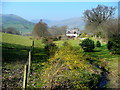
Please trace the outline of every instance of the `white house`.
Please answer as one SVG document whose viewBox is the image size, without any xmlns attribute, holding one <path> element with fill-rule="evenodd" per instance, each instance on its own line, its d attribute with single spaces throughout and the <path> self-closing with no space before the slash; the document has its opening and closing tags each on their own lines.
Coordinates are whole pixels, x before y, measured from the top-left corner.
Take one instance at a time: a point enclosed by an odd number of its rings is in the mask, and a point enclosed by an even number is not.
<svg viewBox="0 0 120 90">
<path fill-rule="evenodd" d="M 66 31 L 66 35 L 68 38 L 77 37 L 79 36 L 80 32 L 78 28 L 72 28 L 74 29 L 70 28 L 72 29 L 67 29 Z"/>
</svg>

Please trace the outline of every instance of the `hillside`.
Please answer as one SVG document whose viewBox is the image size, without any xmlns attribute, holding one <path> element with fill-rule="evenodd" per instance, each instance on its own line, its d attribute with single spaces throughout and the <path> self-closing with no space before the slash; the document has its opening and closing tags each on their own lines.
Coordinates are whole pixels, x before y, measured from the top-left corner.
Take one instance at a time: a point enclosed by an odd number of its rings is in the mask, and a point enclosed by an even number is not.
<svg viewBox="0 0 120 90">
<path fill-rule="evenodd" d="M 5 43 L 14 44 L 26 46 L 31 46 L 32 44 L 32 39 L 31 41 L 29 36 L 23 36 L 10 34 L 4 33 L 2 33 L 2 42 Z"/>
<path fill-rule="evenodd" d="M 73 17 L 75 18 L 71 18 L 59 21 L 52 23 L 51 24 L 51 25 L 55 25 L 59 26 L 66 25 L 71 28 L 77 27 L 81 29 L 83 29 L 85 25 L 85 23 L 83 19 L 79 17 Z"/>
<path fill-rule="evenodd" d="M 83 19 L 84 18 L 78 17 L 72 17 L 74 18 L 64 19 L 66 20 L 55 21 L 43 19 L 43 22 L 47 23 L 49 27 L 50 26 L 54 26 L 52 25 L 61 26 L 65 25 L 71 28 L 77 27 L 81 29 L 83 29 L 85 25 L 85 23 Z M 33 19 L 35 20 L 32 20 L 30 21 L 36 23 L 39 22 L 39 19 Z"/>
<path fill-rule="evenodd" d="M 2 18 L 2 24 L 0 23 L 0 27 L 2 25 L 3 27 L 4 28 L 13 27 L 17 29 L 19 31 L 23 33 L 31 32 L 34 26 L 34 23 L 31 22 L 26 20 L 27 19 L 23 19 L 22 17 L 12 14 L 0 14 L 0 18 L 1 16 L 0 21 L 1 21 Z"/>
</svg>

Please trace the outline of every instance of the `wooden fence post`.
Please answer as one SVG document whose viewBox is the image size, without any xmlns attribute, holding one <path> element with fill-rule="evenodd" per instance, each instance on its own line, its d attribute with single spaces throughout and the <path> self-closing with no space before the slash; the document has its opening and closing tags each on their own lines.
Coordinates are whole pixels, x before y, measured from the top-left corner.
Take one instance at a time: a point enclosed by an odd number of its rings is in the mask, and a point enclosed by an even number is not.
<svg viewBox="0 0 120 90">
<path fill-rule="evenodd" d="M 33 39 L 32 48 L 34 47 L 34 41 Z"/>
<path fill-rule="evenodd" d="M 23 90 L 26 90 L 27 82 L 27 75 L 28 69 L 28 65 L 25 65 L 24 68 L 24 73 L 23 86 Z"/>
<path fill-rule="evenodd" d="M 31 51 L 29 51 L 29 57 L 28 68 L 28 75 L 29 77 L 31 66 Z"/>
<path fill-rule="evenodd" d="M 29 52 L 28 61 L 27 65 L 24 66 L 24 75 L 23 86 L 23 90 L 26 90 L 27 84 L 29 80 L 29 78 L 31 67 L 31 53 L 34 46 L 34 40 L 31 47 L 31 48 Z"/>
<path fill-rule="evenodd" d="M 32 51 L 34 47 L 34 41 L 33 39 L 32 45 L 30 51 Z"/>
</svg>

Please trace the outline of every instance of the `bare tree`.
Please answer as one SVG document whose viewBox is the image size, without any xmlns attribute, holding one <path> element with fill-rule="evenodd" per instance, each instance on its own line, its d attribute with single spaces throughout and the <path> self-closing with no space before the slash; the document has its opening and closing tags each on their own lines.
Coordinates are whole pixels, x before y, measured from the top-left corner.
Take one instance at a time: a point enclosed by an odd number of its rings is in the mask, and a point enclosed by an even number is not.
<svg viewBox="0 0 120 90">
<path fill-rule="evenodd" d="M 110 38 L 114 39 L 117 38 L 115 39 L 119 39 L 120 37 L 120 22 L 119 24 L 118 19 L 113 19 L 105 22 L 101 25 L 103 29 L 105 35 L 107 39 L 112 39 Z"/>
<path fill-rule="evenodd" d="M 52 26 L 49 28 L 49 32 L 54 36 L 63 35 L 65 35 L 67 27 L 68 26 L 58 26 L 60 27 L 56 26 Z"/>
<path fill-rule="evenodd" d="M 114 7 L 109 7 L 102 5 L 98 5 L 97 7 L 92 9 L 93 10 L 87 10 L 84 12 L 84 16 L 88 24 L 89 23 L 96 23 L 100 24 L 105 21 L 111 19 L 112 17 L 115 13 L 116 8 Z"/>
<path fill-rule="evenodd" d="M 40 38 L 41 37 L 46 37 L 50 36 L 50 34 L 47 29 L 48 28 L 46 23 L 43 23 L 41 19 L 40 22 L 36 24 L 34 28 L 32 33 L 34 37 Z"/>
<path fill-rule="evenodd" d="M 86 23 L 86 27 L 85 27 L 88 32 L 91 32 L 97 35 L 98 37 L 100 35 L 101 37 L 100 32 L 102 35 L 103 31 L 102 33 L 103 28 L 102 30 L 101 26 L 103 23 L 108 21 L 113 18 L 113 16 L 115 13 L 116 7 L 111 7 L 113 6 L 110 7 L 102 5 L 98 5 L 97 7 L 90 10 L 86 10 L 84 13 L 84 17 L 87 24 Z"/>
</svg>

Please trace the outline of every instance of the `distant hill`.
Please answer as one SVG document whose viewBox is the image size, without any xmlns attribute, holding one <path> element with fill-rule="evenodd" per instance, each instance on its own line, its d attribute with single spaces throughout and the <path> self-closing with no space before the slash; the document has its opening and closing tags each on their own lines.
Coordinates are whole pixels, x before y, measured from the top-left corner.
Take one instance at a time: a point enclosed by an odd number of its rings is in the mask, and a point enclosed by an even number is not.
<svg viewBox="0 0 120 90">
<path fill-rule="evenodd" d="M 42 19 L 43 22 L 49 25 L 55 21 L 53 21 L 45 19 Z M 36 23 L 37 23 L 41 20 L 39 19 L 32 19 L 31 22 Z"/>
<path fill-rule="evenodd" d="M 4 26 L 2 27 L 5 28 L 5 29 L 9 27 L 13 27 L 17 29 L 19 31 L 23 33 L 30 33 L 33 29 L 36 22 L 37 24 L 40 20 L 41 19 L 36 19 L 29 21 L 19 16 L 12 14 L 0 14 L 0 21 L 3 21 L 1 22 L 3 23 L 0 22 L 0 27 Z M 65 25 L 71 28 L 78 27 L 76 28 L 80 28 L 81 31 L 84 27 L 85 25 L 85 24 L 84 20 L 80 17 L 72 17 L 74 18 L 64 19 L 66 20 L 55 21 L 44 19 L 43 18 L 43 22 L 47 23 L 49 27 L 50 26 L 54 26 L 52 25 L 61 26 Z"/>
<path fill-rule="evenodd" d="M 19 31 L 23 33 L 27 33 L 32 31 L 34 27 L 35 24 L 27 20 L 22 18 L 22 17 L 12 14 L 0 14 L 0 18 L 1 16 L 0 20 L 0 22 L 2 18 L 2 23 L 0 23 L 0 28 L 2 24 L 3 28 L 13 27 L 17 29 Z"/>
<path fill-rule="evenodd" d="M 58 21 L 54 21 L 43 19 L 43 23 L 44 22 L 48 24 L 48 26 L 54 26 L 52 25 L 61 26 L 65 25 L 71 28 L 77 27 L 78 28 L 83 29 L 85 25 L 85 23 L 83 19 L 84 18 L 78 17 L 75 17 L 71 18 L 63 20 Z M 36 23 L 40 21 L 37 19 L 33 20 L 30 21 Z"/>
</svg>

